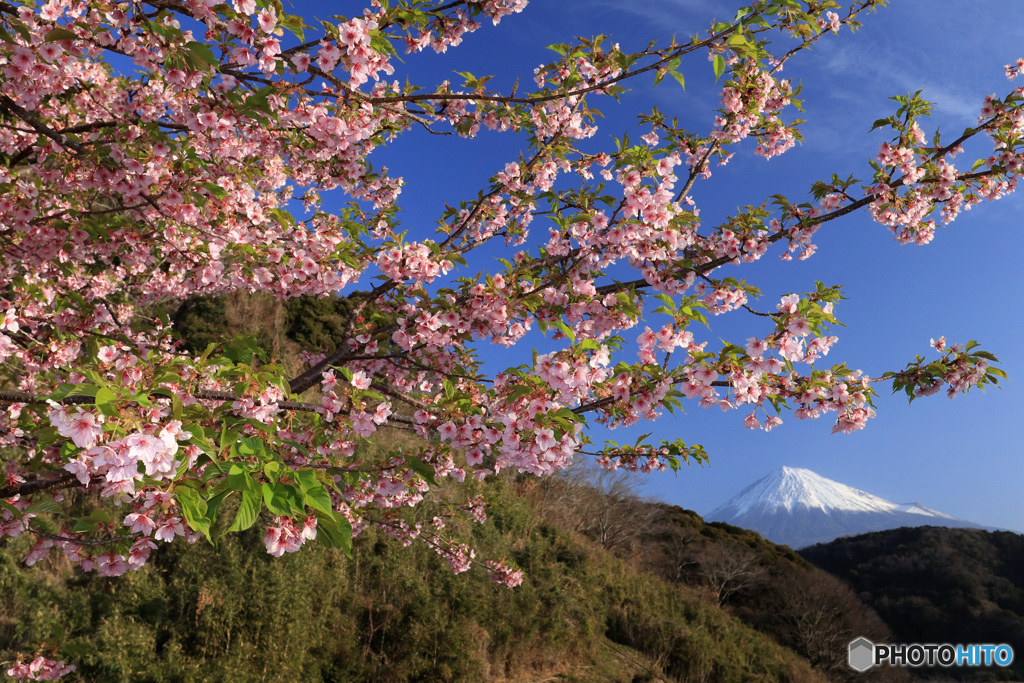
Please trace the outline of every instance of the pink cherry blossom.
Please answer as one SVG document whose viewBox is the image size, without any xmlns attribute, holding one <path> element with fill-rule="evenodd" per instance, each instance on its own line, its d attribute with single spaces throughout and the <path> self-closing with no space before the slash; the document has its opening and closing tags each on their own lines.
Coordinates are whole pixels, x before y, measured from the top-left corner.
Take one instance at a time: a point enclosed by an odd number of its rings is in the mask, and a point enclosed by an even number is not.
<svg viewBox="0 0 1024 683">
<path fill-rule="evenodd" d="M 151 535 L 156 528 L 156 524 L 150 517 L 143 513 L 131 513 L 124 518 L 124 525 L 130 528 L 133 533 L 139 533 L 146 536 Z"/>
<path fill-rule="evenodd" d="M 291 61 L 293 65 L 298 72 L 303 72 L 307 71 L 312 62 L 312 59 L 308 53 L 300 53 L 291 57 Z"/>
<path fill-rule="evenodd" d="M 371 380 L 364 371 L 358 371 L 353 374 L 351 382 L 354 387 L 361 390 L 369 389 L 371 385 Z"/>
<path fill-rule="evenodd" d="M 277 23 L 277 17 L 275 9 L 271 6 L 259 11 L 257 18 L 260 29 L 265 33 L 269 34 L 273 32 Z"/>
<path fill-rule="evenodd" d="M 302 529 L 300 534 L 303 539 L 308 540 L 315 540 L 317 533 L 317 525 L 318 521 L 316 515 L 310 515 L 305 518 Z"/>
<path fill-rule="evenodd" d="M 75 671 L 76 666 L 67 664 L 62 660 L 56 660 L 48 659 L 42 656 L 37 656 L 29 661 L 19 660 L 6 670 L 6 674 L 12 678 L 18 680 L 55 680 Z"/>
<path fill-rule="evenodd" d="M 49 413 L 50 421 L 61 435 L 72 439 L 76 446 L 84 449 L 92 447 L 103 434 L 103 417 L 81 409 L 72 414 L 60 407 L 51 409 Z"/>
</svg>

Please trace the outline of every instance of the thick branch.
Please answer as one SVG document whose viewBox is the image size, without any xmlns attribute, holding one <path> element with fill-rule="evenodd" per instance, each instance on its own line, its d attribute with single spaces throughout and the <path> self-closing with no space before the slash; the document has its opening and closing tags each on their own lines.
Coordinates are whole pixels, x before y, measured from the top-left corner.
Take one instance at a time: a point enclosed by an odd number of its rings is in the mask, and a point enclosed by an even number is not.
<svg viewBox="0 0 1024 683">
<path fill-rule="evenodd" d="M 60 145 L 71 149 L 80 154 L 86 154 L 85 147 L 48 127 L 33 113 L 23 108 L 5 95 L 0 95 L 0 107 L 4 108 L 28 124 L 40 134 L 51 139 Z"/>
<path fill-rule="evenodd" d="M 0 499 L 7 499 L 19 495 L 30 495 L 50 490 L 70 488 L 79 485 L 77 477 L 70 472 L 61 471 L 54 476 L 33 478 L 12 486 L 0 489 Z"/>
<path fill-rule="evenodd" d="M 89 539 L 77 538 L 73 538 L 52 534 L 28 526 L 27 530 L 35 535 L 54 540 L 86 546 L 94 546 L 115 544 L 127 540 L 131 540 L 142 536 L 138 533 L 121 535 L 114 535 L 107 537 Z"/>
<path fill-rule="evenodd" d="M 21 403 L 37 405 L 47 403 L 48 399 L 45 395 L 13 390 L 0 390 L 0 403 Z M 246 398 L 229 391 L 223 391 L 198 389 L 190 394 L 200 400 L 237 401 Z M 318 404 L 294 401 L 279 401 L 277 404 L 280 409 L 307 412 L 317 412 L 323 408 Z M 84 395 L 70 395 L 54 402 L 64 405 L 86 405 L 95 403 L 95 397 Z"/>
<path fill-rule="evenodd" d="M 376 300 L 398 285 L 390 280 L 378 286 L 358 304 L 349 316 L 342 337 L 335 350 L 318 363 L 289 381 L 289 389 L 294 394 L 300 394 L 318 383 L 321 379 L 323 373 L 331 367 L 349 359 L 352 355 L 345 346 L 345 342 L 353 336 L 356 321 L 370 302 Z M 388 326 L 387 330 L 394 326 Z"/>
</svg>

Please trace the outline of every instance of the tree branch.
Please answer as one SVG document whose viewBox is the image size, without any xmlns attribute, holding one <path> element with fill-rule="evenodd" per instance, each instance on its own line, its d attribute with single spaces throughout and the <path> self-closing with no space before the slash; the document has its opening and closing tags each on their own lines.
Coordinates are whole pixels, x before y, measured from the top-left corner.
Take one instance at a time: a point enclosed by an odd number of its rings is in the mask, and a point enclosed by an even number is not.
<svg viewBox="0 0 1024 683">
<path fill-rule="evenodd" d="M 45 395 L 13 390 L 0 390 L 0 403 L 20 403 L 36 405 L 45 404 L 49 399 Z M 226 391 L 200 389 L 190 393 L 196 398 L 203 400 L 230 401 L 237 401 L 247 397 L 240 396 L 232 392 Z M 321 405 L 312 403 L 286 400 L 277 402 L 279 409 L 306 412 L 317 412 L 323 409 Z M 95 403 L 95 397 L 86 395 L 70 395 L 54 402 L 63 405 L 87 405 Z"/>
<path fill-rule="evenodd" d="M 40 134 L 51 139 L 63 147 L 69 148 L 80 154 L 87 154 L 84 146 L 49 128 L 33 113 L 23 108 L 5 95 L 0 95 L 0 106 L 13 114 L 28 124 Z"/>
<path fill-rule="evenodd" d="M 35 477 L 15 485 L 0 489 L 0 499 L 12 498 L 17 495 L 30 495 L 50 490 L 68 488 L 81 484 L 73 473 L 66 471 L 61 471 L 53 477 L 40 477 L 36 475 L 29 475 Z"/>
</svg>

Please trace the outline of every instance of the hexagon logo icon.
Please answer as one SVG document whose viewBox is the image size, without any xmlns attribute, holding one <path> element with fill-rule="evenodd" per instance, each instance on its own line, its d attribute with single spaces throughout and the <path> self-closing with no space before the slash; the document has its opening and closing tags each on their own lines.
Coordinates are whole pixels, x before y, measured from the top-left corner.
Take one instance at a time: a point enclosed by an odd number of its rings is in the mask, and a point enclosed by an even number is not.
<svg viewBox="0 0 1024 683">
<path fill-rule="evenodd" d="M 872 667 L 874 663 L 874 644 L 863 636 L 849 643 L 848 662 L 850 667 L 859 672 L 863 672 Z"/>
</svg>

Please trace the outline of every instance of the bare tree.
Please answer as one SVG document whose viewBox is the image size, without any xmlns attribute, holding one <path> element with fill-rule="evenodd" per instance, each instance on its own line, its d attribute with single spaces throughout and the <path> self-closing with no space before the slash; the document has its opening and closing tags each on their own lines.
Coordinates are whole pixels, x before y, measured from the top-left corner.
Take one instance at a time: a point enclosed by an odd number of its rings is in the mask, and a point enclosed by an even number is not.
<svg viewBox="0 0 1024 683">
<path fill-rule="evenodd" d="M 888 640 L 889 630 L 873 610 L 865 607 L 847 584 L 823 571 L 807 571 L 797 580 L 779 581 L 775 586 L 779 600 L 778 616 L 782 623 L 782 631 L 790 646 L 833 680 L 860 680 L 868 674 L 855 674 L 847 665 L 849 642 L 862 635 L 876 642 Z M 913 679 L 900 670 L 884 667 L 870 672 L 869 680 L 901 681 Z"/>
<path fill-rule="evenodd" d="M 673 524 L 665 524 L 663 534 L 667 537 L 663 545 L 663 553 L 668 566 L 663 571 L 663 575 L 673 581 L 682 581 L 691 570 L 699 569 L 700 565 L 696 558 L 695 548 L 694 544 L 699 540 L 700 536 L 696 530 L 690 527 L 683 527 Z"/>
<path fill-rule="evenodd" d="M 635 474 L 624 471 L 610 471 L 598 467 L 591 462 L 580 459 L 541 485 L 541 504 L 546 513 L 555 517 L 570 529 L 586 534 L 609 550 L 629 550 L 645 534 L 650 533 L 659 514 L 657 506 L 643 501 L 639 493 L 639 481 Z"/>
<path fill-rule="evenodd" d="M 711 588 L 720 606 L 724 605 L 730 597 L 758 582 L 765 574 L 765 568 L 760 564 L 761 554 L 755 551 L 719 542 L 704 545 L 693 552 L 693 556 L 699 567 L 704 580 Z"/>
</svg>

